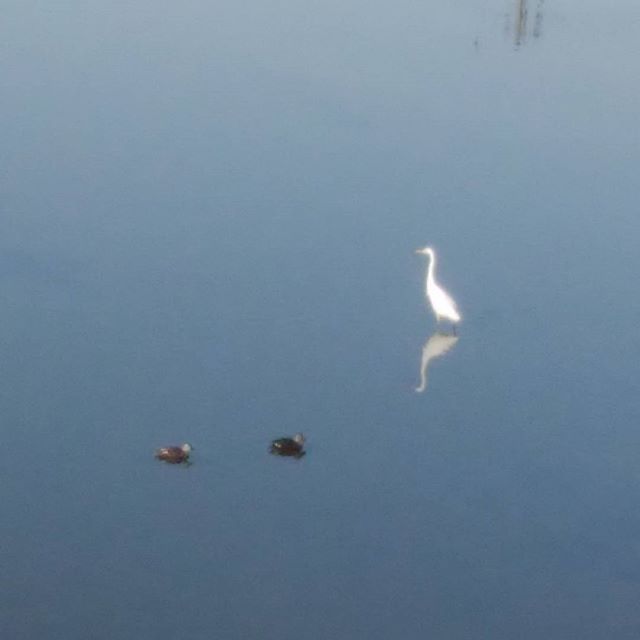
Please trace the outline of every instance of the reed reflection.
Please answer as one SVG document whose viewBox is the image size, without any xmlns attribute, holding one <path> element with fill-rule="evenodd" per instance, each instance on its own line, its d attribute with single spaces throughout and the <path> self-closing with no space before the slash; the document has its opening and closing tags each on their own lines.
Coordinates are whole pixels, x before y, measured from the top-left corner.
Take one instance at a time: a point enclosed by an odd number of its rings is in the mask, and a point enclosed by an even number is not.
<svg viewBox="0 0 640 640">
<path fill-rule="evenodd" d="M 536 0 L 535 10 L 532 23 L 529 17 L 530 15 L 530 5 L 529 0 L 515 0 L 514 18 L 508 18 L 508 25 L 513 24 L 514 34 L 514 43 L 516 48 L 521 47 L 526 41 L 529 35 L 536 39 L 542 36 L 544 0 Z M 512 27 L 508 26 L 506 30 L 510 31 Z"/>
<path fill-rule="evenodd" d="M 459 339 L 457 335 L 447 334 L 437 331 L 427 339 L 422 350 L 422 356 L 420 370 L 420 385 L 414 390 L 418 393 L 424 392 L 427 386 L 427 371 L 430 361 L 443 355 L 452 349 Z"/>
</svg>

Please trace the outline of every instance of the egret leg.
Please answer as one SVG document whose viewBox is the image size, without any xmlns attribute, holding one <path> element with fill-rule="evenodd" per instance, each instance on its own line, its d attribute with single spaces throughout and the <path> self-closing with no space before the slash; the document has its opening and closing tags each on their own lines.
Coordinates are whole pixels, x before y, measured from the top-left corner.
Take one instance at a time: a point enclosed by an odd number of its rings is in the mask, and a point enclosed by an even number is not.
<svg viewBox="0 0 640 640">
<path fill-rule="evenodd" d="M 456 323 L 452 324 L 452 329 L 454 337 L 455 336 L 457 336 L 456 329 L 456 324 L 454 324 Z"/>
</svg>

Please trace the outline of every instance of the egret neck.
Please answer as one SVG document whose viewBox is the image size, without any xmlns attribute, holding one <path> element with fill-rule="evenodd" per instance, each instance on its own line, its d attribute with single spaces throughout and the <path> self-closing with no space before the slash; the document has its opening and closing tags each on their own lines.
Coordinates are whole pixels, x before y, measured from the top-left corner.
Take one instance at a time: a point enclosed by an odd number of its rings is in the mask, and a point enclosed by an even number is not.
<svg viewBox="0 0 640 640">
<path fill-rule="evenodd" d="M 434 251 L 429 250 L 428 254 L 429 256 L 429 262 L 427 272 L 427 287 L 434 285 L 434 276 L 433 276 L 435 268 L 435 263 L 436 259 Z"/>
</svg>

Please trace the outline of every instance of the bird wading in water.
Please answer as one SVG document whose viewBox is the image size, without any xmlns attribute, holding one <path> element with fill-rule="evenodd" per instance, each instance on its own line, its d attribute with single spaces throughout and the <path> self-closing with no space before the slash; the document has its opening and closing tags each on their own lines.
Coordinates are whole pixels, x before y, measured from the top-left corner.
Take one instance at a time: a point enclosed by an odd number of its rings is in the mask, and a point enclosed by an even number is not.
<svg viewBox="0 0 640 640">
<path fill-rule="evenodd" d="M 461 320 L 461 316 L 458 310 L 455 302 L 448 292 L 437 283 L 435 277 L 436 258 L 435 251 L 430 246 L 415 250 L 416 254 L 428 255 L 429 261 L 426 278 L 425 291 L 426 297 L 429 302 L 438 323 L 443 319 L 449 321 L 452 325 L 454 336 L 456 332 L 456 326 Z"/>
</svg>

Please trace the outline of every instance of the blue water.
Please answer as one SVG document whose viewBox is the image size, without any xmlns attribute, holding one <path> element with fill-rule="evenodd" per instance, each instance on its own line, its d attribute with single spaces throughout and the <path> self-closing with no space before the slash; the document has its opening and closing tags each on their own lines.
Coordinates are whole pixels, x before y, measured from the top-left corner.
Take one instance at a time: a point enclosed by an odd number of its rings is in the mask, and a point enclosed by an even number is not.
<svg viewBox="0 0 640 640">
<path fill-rule="evenodd" d="M 7 0 L 0 28 L 2 144 L 0 148 L 0 401 L 2 433 L 0 622 L 7 640 L 217 638 L 228 640 L 500 640 L 635 639 L 640 636 L 639 393 L 638 211 L 640 10 L 635 2 L 489 0 L 484 3 L 277 2 L 30 2 Z M 423 297 L 425 260 L 412 252 L 429 242 L 439 250 L 439 278 L 458 300 L 464 319 L 457 344 L 429 365 L 427 388 L 418 394 L 422 347 L 436 329 Z M 271 438 L 303 430 L 309 453 L 301 460 L 277 459 L 266 453 Z M 195 445 L 192 467 L 168 467 L 152 459 L 154 447 L 187 441 Z"/>
</svg>

